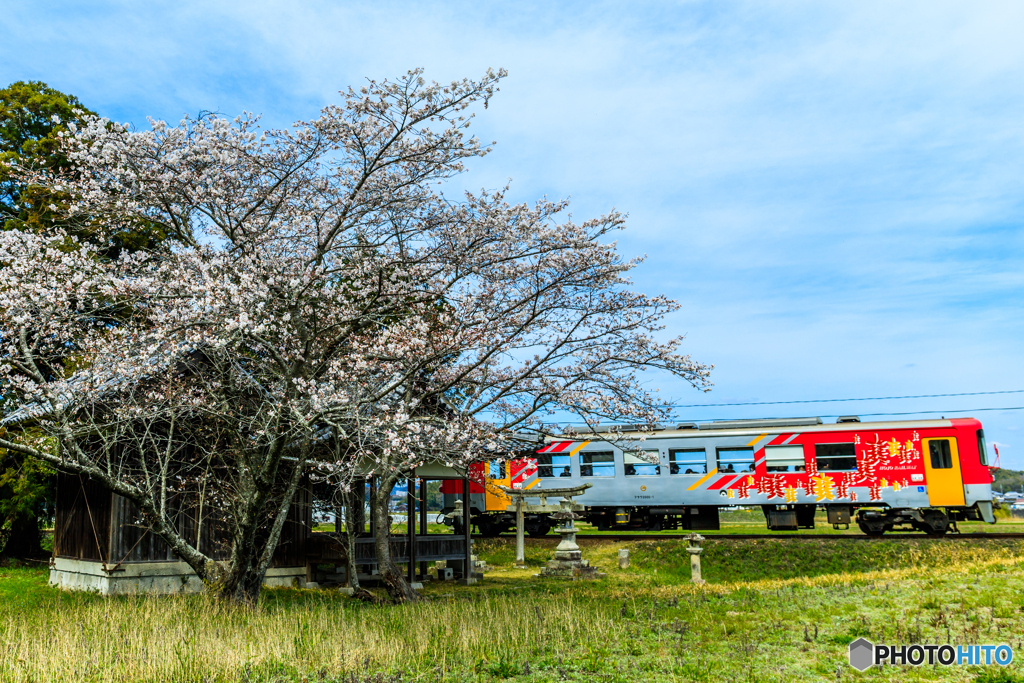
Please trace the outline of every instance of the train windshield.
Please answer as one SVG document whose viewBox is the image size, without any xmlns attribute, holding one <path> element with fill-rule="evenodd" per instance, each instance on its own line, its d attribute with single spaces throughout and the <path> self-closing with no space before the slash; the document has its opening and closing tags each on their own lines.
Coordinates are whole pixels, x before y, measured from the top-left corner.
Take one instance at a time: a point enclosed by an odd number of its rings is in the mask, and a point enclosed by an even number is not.
<svg viewBox="0 0 1024 683">
<path fill-rule="evenodd" d="M 987 447 L 985 439 L 984 430 L 980 428 L 977 432 L 977 437 L 979 456 L 981 465 L 987 466 L 989 463 L 987 452 Z"/>
</svg>

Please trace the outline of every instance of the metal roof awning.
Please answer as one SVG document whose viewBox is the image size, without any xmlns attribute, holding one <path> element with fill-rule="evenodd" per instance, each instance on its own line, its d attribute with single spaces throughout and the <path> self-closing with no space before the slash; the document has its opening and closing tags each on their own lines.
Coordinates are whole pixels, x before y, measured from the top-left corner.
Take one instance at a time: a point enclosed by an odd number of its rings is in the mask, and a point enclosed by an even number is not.
<svg viewBox="0 0 1024 683">
<path fill-rule="evenodd" d="M 821 425 L 822 421 L 820 417 L 805 417 L 803 418 L 782 418 L 727 420 L 722 420 L 698 424 L 698 430 L 735 429 L 762 428 Z"/>
</svg>

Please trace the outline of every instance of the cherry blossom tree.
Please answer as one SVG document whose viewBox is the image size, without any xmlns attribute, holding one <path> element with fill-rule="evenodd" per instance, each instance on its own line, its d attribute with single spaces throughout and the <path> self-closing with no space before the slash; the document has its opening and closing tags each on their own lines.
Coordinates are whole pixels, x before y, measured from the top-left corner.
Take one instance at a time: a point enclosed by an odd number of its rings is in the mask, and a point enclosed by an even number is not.
<svg viewBox="0 0 1024 683">
<path fill-rule="evenodd" d="M 630 291 L 628 274 L 640 261 L 621 259 L 610 236 L 625 224 L 617 212 L 576 224 L 563 202 L 511 203 L 507 188 L 450 199 L 442 192 L 445 181 L 464 170 L 464 161 L 490 151 L 467 132 L 476 106 L 486 107 L 503 72 L 440 86 L 415 72 L 343 92 L 343 102 L 285 130 L 263 130 L 256 116 L 187 118 L 174 127 L 158 120 L 142 131 L 93 117 L 61 138 L 74 172 L 9 169 L 67 201 L 49 208 L 70 225 L 81 216 L 113 236 L 141 223 L 179 237 L 176 249 L 105 256 L 95 238 L 83 244 L 66 228 L 0 234 L 0 382 L 22 408 L 7 424 L 32 424 L 32 431 L 0 435 L 0 444 L 74 473 L 87 474 L 133 502 L 151 528 L 219 594 L 240 601 L 255 601 L 296 491 L 309 471 L 346 487 L 357 476 L 377 477 L 377 555 L 384 583 L 395 600 L 416 599 L 390 557 L 384 497 L 398 479 L 429 458 L 462 469 L 506 446 L 512 435 L 572 413 L 590 423 L 611 419 L 648 423 L 664 418 L 669 408 L 640 382 L 643 369 L 669 373 L 704 388 L 710 369 L 677 352 L 680 338 L 663 338 L 663 318 L 676 304 Z M 199 503 L 227 529 L 227 548 L 218 559 L 173 524 L 174 507 L 198 489 L 205 492 Z"/>
<path fill-rule="evenodd" d="M 503 191 L 467 197 L 463 203 L 438 207 L 430 219 L 459 229 L 444 230 L 434 245 L 431 260 L 440 265 L 432 291 L 438 293 L 438 309 L 416 338 L 417 352 L 410 357 L 385 359 L 403 366 L 388 406 L 402 411 L 383 422 L 391 427 L 412 418 L 424 426 L 433 421 L 449 425 L 454 418 L 466 421 L 459 433 L 480 432 L 474 443 L 484 447 L 476 457 L 488 457 L 524 446 L 515 442 L 515 434 L 543 432 L 554 421 L 575 418 L 596 427 L 602 420 L 612 419 L 650 425 L 668 417 L 669 408 L 641 385 L 640 371 L 648 369 L 671 373 L 705 387 L 709 369 L 675 352 L 680 340 L 656 341 L 664 315 L 676 306 L 662 297 L 651 298 L 629 291 L 626 276 L 639 262 L 621 260 L 608 236 L 623 226 L 623 217 L 615 213 L 579 224 L 563 218 L 567 204 L 543 201 L 533 206 L 509 204 Z M 440 455 L 436 443 L 426 451 L 413 447 L 394 450 L 385 445 L 372 450 L 378 485 L 373 510 L 376 517 L 378 568 L 395 595 L 404 591 L 403 575 L 387 560 L 387 505 L 391 487 L 420 461 Z M 445 454 L 448 461 L 461 462 L 457 454 Z"/>
</svg>

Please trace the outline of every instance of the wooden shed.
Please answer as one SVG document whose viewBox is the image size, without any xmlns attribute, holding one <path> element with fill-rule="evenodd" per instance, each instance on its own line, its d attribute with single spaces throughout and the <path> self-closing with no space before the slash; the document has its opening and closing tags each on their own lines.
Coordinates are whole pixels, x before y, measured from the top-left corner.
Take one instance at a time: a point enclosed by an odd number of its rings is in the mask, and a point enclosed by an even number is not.
<svg viewBox="0 0 1024 683">
<path fill-rule="evenodd" d="M 50 567 L 50 584 L 70 589 L 95 591 L 103 594 L 196 592 L 202 589 L 201 581 L 186 563 L 178 559 L 165 543 L 148 529 L 134 504 L 86 477 L 62 474 L 58 477 L 53 552 Z M 312 519 L 311 493 L 304 487 L 297 492 L 265 582 L 269 586 L 304 586 L 307 579 L 307 558 Z M 174 517 L 178 533 L 197 542 L 201 551 L 215 559 L 225 559 L 229 548 L 213 515 L 203 516 L 202 505 L 181 504 Z"/>
</svg>

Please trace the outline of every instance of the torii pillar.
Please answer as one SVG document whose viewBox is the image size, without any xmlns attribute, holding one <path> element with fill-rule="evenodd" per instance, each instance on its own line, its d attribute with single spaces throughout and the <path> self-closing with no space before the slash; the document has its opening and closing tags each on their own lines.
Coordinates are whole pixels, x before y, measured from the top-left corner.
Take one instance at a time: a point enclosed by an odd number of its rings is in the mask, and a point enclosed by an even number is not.
<svg viewBox="0 0 1024 683">
<path fill-rule="evenodd" d="M 515 563 L 517 568 L 526 568 L 525 558 L 524 515 L 527 512 L 535 513 L 540 512 L 558 513 L 562 508 L 558 505 L 548 505 L 546 500 L 549 496 L 554 497 L 561 496 L 569 499 L 571 504 L 572 497 L 582 495 L 587 489 L 592 487 L 593 483 L 586 483 L 578 486 L 549 489 L 541 489 L 539 486 L 532 490 L 514 489 L 502 486 L 497 487 L 507 496 L 515 501 L 514 508 L 516 515 L 516 558 Z M 539 505 L 528 505 L 524 502 L 526 498 L 539 498 Z"/>
</svg>

